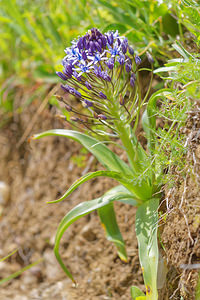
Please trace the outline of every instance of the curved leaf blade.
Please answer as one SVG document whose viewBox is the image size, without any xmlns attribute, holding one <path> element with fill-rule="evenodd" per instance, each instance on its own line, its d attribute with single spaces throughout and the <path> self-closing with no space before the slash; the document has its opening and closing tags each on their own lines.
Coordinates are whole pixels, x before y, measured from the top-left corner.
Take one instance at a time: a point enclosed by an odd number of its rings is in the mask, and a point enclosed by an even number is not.
<svg viewBox="0 0 200 300">
<path fill-rule="evenodd" d="M 132 172 L 128 165 L 107 147 L 94 138 L 87 135 L 83 133 L 81 133 L 77 131 L 62 129 L 53 129 L 55 130 L 51 130 L 43 132 L 42 133 L 33 135 L 32 139 L 39 139 L 46 136 L 62 136 L 73 139 L 74 140 L 80 143 L 90 152 L 96 157 L 99 162 L 109 170 L 111 170 L 121 172 L 128 175 L 132 175 Z"/>
<path fill-rule="evenodd" d="M 63 195 L 63 196 L 56 200 L 50 201 L 46 203 L 57 203 L 62 201 L 67 197 L 76 189 L 82 184 L 87 181 L 94 178 L 104 176 L 104 177 L 108 177 L 114 179 L 125 186 L 129 187 L 130 186 L 129 190 L 132 189 L 132 183 L 131 179 L 127 179 L 124 177 L 122 177 L 120 173 L 112 171 L 108 171 L 102 170 L 101 171 L 91 172 L 88 173 L 76 180 L 70 187 Z M 137 191 L 134 193 L 134 190 L 133 192 L 135 196 L 136 198 L 137 192 Z M 139 198 L 138 201 L 139 203 Z"/>
<path fill-rule="evenodd" d="M 138 208 L 136 214 L 136 234 L 138 241 L 139 254 L 140 264 L 143 270 L 143 275 L 146 288 L 146 299 L 153 300 L 157 300 L 157 277 L 158 261 L 159 257 L 157 239 L 157 231 L 158 213 L 159 199 L 155 198 L 147 201 Z"/>
<path fill-rule="evenodd" d="M 107 240 L 108 240 L 114 243 L 118 251 L 119 256 L 122 261 L 127 262 L 128 258 L 127 257 L 125 245 L 124 241 L 118 226 L 114 209 L 113 203 L 108 204 L 110 205 L 106 205 L 98 209 L 98 214 L 100 218 L 103 227 L 105 231 Z"/>
<path fill-rule="evenodd" d="M 125 203 L 126 199 L 128 202 L 131 198 L 133 199 L 134 197 L 127 189 L 122 186 L 116 186 L 118 187 L 112 189 L 105 194 L 101 197 L 93 200 L 81 203 L 75 207 L 69 212 L 67 213 L 58 226 L 55 241 L 54 252 L 57 259 L 59 263 L 63 270 L 72 281 L 75 282 L 75 281 L 72 275 L 63 262 L 59 253 L 59 249 L 60 241 L 64 233 L 69 226 L 77 220 L 93 211 L 109 204 L 114 201 L 118 201 L 123 200 Z M 137 203 L 136 200 L 135 203 Z"/>
</svg>

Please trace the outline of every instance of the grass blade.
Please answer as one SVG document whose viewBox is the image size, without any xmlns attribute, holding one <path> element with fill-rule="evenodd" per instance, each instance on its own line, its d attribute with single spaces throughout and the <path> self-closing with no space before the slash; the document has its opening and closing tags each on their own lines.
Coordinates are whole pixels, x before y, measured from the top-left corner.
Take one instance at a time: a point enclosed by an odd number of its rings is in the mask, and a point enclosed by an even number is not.
<svg viewBox="0 0 200 300">
<path fill-rule="evenodd" d="M 6 282 L 19 276 L 20 275 L 25 271 L 38 264 L 42 261 L 44 260 L 42 259 L 40 259 L 35 262 L 23 268 L 7 277 L 2 279 L 1 281 L 0 279 L 0 285 Z"/>
<path fill-rule="evenodd" d="M 18 251 L 18 249 L 16 249 L 10 253 L 6 256 L 1 259 L 0 258 L 0 262 L 1 262 L 7 259 Z"/>
</svg>

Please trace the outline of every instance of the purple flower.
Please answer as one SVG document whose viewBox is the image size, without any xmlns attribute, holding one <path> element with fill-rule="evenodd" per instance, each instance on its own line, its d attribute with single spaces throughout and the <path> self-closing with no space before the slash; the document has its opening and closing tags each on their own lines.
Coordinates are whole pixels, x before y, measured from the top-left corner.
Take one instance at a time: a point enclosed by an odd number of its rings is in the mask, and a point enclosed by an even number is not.
<svg viewBox="0 0 200 300">
<path fill-rule="evenodd" d="M 111 82 L 111 78 L 108 74 L 107 71 L 104 71 L 100 74 L 102 74 L 102 78 L 106 81 Z"/>
<path fill-rule="evenodd" d="M 85 85 L 88 90 L 91 90 L 92 88 L 91 84 L 89 82 L 85 81 Z"/>
<path fill-rule="evenodd" d="M 80 92 L 78 92 L 75 88 L 71 87 L 68 85 L 61 85 L 61 88 L 65 91 L 73 95 L 81 98 L 82 96 Z"/>
<path fill-rule="evenodd" d="M 87 61 L 85 60 L 87 60 L 87 56 L 85 50 L 84 52 L 83 50 L 82 55 L 83 60 Z"/>
<path fill-rule="evenodd" d="M 112 70 L 114 67 L 114 58 L 110 58 L 106 63 L 106 64 L 108 67 L 108 68 Z"/>
<path fill-rule="evenodd" d="M 125 56 L 123 54 L 119 54 L 121 55 L 117 58 L 117 61 L 121 64 L 119 65 L 123 65 L 125 62 Z"/>
<path fill-rule="evenodd" d="M 68 64 L 67 64 L 63 67 L 65 67 L 64 73 L 71 78 L 71 77 L 73 73 L 72 66 Z"/>
<path fill-rule="evenodd" d="M 69 92 L 70 86 L 66 85 L 62 85 L 61 83 L 61 87 L 64 91 Z"/>
<path fill-rule="evenodd" d="M 110 46 L 112 46 L 114 41 L 114 39 L 113 32 L 111 32 L 107 34 L 107 40 Z"/>
<path fill-rule="evenodd" d="M 105 121 L 106 119 L 107 121 L 107 117 L 103 114 L 100 114 L 99 113 L 98 118 Z"/>
<path fill-rule="evenodd" d="M 84 46 L 83 41 L 83 37 L 80 37 L 78 41 L 77 46 L 80 52 L 82 50 Z"/>
<path fill-rule="evenodd" d="M 68 77 L 61 72 L 56 72 L 56 73 L 62 80 L 66 81 L 69 77 Z"/>
<path fill-rule="evenodd" d="M 72 107 L 68 105 L 65 105 L 66 110 L 69 112 L 71 112 L 72 111 Z"/>
<path fill-rule="evenodd" d="M 134 55 L 134 51 L 132 47 L 129 46 L 128 48 L 130 55 Z"/>
<path fill-rule="evenodd" d="M 84 99 L 84 102 L 86 106 L 85 105 L 86 109 L 88 107 L 92 107 L 93 105 L 94 104 L 90 101 L 86 99 Z"/>
<path fill-rule="evenodd" d="M 107 99 L 107 96 L 102 92 L 99 93 L 100 98 L 105 99 Z"/>
<path fill-rule="evenodd" d="M 100 65 L 99 67 L 95 66 L 94 70 L 94 74 L 95 73 L 97 77 L 101 78 L 102 76 L 102 71 Z"/>
<path fill-rule="evenodd" d="M 125 68 L 125 69 L 128 74 L 131 70 L 132 66 L 128 63 L 126 63 Z"/>
<path fill-rule="evenodd" d="M 78 81 L 82 81 L 82 76 L 78 73 L 75 71 L 74 70 L 73 75 L 76 79 Z"/>
<path fill-rule="evenodd" d="M 124 105 L 124 99 L 122 95 L 130 94 L 131 87 L 134 87 L 136 83 L 136 77 L 132 70 L 133 62 L 137 65 L 141 63 L 140 56 L 134 55 L 134 51 L 129 44 L 127 38 L 118 35 L 118 31 L 110 31 L 104 34 L 102 34 L 97 28 L 92 28 L 83 36 L 73 40 L 71 46 L 65 49 L 66 56 L 64 58 L 62 62 L 63 68 L 63 72 L 57 72 L 57 74 L 61 79 L 66 81 L 69 84 L 62 85 L 62 89 L 66 92 L 80 98 L 81 101 L 86 108 L 92 108 L 88 110 L 94 112 L 96 107 L 100 108 L 99 102 L 106 102 L 107 96 L 111 94 L 115 97 L 120 94 L 119 104 Z M 108 115 L 107 112 L 108 107 L 105 105 L 103 112 L 99 111 L 93 114 L 97 119 L 106 120 Z M 85 95 L 87 92 L 87 96 L 82 95 L 79 91 L 83 90 Z M 130 84 L 126 84 L 127 80 L 128 80 Z M 112 102 L 113 98 L 108 100 Z M 129 101 L 128 97 L 126 101 Z"/>
<path fill-rule="evenodd" d="M 120 54 L 120 46 L 119 48 L 118 44 L 115 43 L 113 47 L 113 48 L 108 45 L 109 51 L 108 52 L 112 55 L 110 56 L 114 57 Z"/>
<path fill-rule="evenodd" d="M 154 62 L 154 60 L 152 56 L 149 52 L 146 53 L 147 57 L 147 58 L 150 64 L 153 64 Z"/>
<path fill-rule="evenodd" d="M 127 38 L 125 38 L 122 43 L 121 46 L 123 54 L 125 54 L 127 52 L 128 46 L 128 42 Z"/>
<path fill-rule="evenodd" d="M 136 77 L 134 73 L 131 73 L 130 82 L 130 84 L 133 88 L 135 85 Z"/>
<path fill-rule="evenodd" d="M 81 99 L 82 96 L 80 92 L 79 92 L 75 89 L 74 88 L 74 92 L 73 92 L 76 97 L 80 97 Z"/>
<path fill-rule="evenodd" d="M 141 59 L 137 54 L 135 57 L 135 61 L 136 65 L 142 64 L 141 63 Z"/>
</svg>

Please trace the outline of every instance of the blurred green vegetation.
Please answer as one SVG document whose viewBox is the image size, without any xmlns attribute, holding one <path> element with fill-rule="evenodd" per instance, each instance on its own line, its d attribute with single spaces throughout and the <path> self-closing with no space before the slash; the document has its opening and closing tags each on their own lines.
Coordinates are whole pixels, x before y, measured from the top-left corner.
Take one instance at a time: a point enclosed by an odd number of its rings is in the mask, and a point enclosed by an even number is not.
<svg viewBox="0 0 200 300">
<path fill-rule="evenodd" d="M 80 35 L 92 27 L 97 27 L 103 31 L 118 29 L 120 33 L 126 35 L 138 53 L 143 55 L 147 50 L 153 55 L 156 67 L 162 65 L 169 59 L 173 57 L 171 44 L 179 36 L 184 44 L 188 42 L 183 36 L 186 27 L 195 36 L 198 46 L 200 38 L 199 34 L 200 30 L 200 18 L 198 2 L 193 0 L 174 1 L 162 0 L 164 1 L 148 0 L 120 0 L 116 1 L 98 0 L 38 0 L 34 1 L 24 0 L 0 0 L 0 35 L 1 39 L 0 48 L 0 82 L 1 86 L 0 95 L 0 107 L 5 112 L 12 112 L 15 92 L 18 87 L 25 89 L 28 86 L 32 86 L 36 83 L 43 84 L 54 84 L 59 82 L 59 78 L 55 75 L 55 71 L 61 69 L 61 60 L 64 56 L 64 49 L 69 46 L 72 39 Z M 35 97 L 32 93 L 27 101 L 29 104 Z"/>
</svg>

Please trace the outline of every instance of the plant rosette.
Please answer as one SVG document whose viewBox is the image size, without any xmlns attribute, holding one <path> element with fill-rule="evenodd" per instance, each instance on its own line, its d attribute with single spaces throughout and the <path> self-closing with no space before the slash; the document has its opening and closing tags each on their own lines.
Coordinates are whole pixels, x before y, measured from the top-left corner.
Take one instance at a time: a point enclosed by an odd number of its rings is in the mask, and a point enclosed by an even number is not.
<svg viewBox="0 0 200 300">
<path fill-rule="evenodd" d="M 142 146 L 138 140 L 136 134 L 139 122 L 141 108 L 145 105 L 150 90 L 152 79 L 152 71 L 149 87 L 144 97 L 142 99 L 141 87 L 139 78 L 141 59 L 129 44 L 127 38 L 119 35 L 118 31 L 112 31 L 102 34 L 97 28 L 93 28 L 83 36 L 73 41 L 71 46 L 65 49 L 66 55 L 62 62 L 63 70 L 56 73 L 62 80 L 62 96 L 58 94 L 58 99 L 65 103 L 66 110 L 73 115 L 69 121 L 78 127 L 78 131 L 61 129 L 50 130 L 33 136 L 35 140 L 50 135 L 67 137 L 81 143 L 104 166 L 105 170 L 91 172 L 81 177 L 66 191 L 62 197 L 48 203 L 57 203 L 65 199 L 79 186 L 90 179 L 103 176 L 115 179 L 120 184 L 107 192 L 99 198 L 81 203 L 68 212 L 59 224 L 56 235 L 54 251 L 57 259 L 64 272 L 75 282 L 74 278 L 63 262 L 59 253 L 59 247 L 62 236 L 68 227 L 78 219 L 96 210 L 105 229 L 107 239 L 115 244 L 119 256 L 123 261 L 127 261 L 125 244 L 117 223 L 113 203 L 115 201 L 120 201 L 137 207 L 135 225 L 139 251 L 139 257 L 146 288 L 146 295 L 136 287 L 132 287 L 131 292 L 132 299 L 158 299 L 157 288 L 158 253 L 157 236 L 157 230 L 160 183 L 160 174 L 157 170 L 152 155 L 155 144 L 155 138 L 152 133 L 155 128 L 155 112 L 156 100 L 159 95 L 151 96 L 143 114 L 142 123 L 147 139 L 148 153 Z M 127 156 L 128 164 L 115 153 L 108 148 L 104 143 L 115 142 L 116 146 L 122 147 Z M 83 110 L 79 111 L 67 102 L 70 94 L 79 99 L 83 106 Z M 151 56 L 147 56 L 152 66 L 153 61 Z M 89 134 L 82 132 L 84 128 Z M 121 141 L 120 145 L 115 141 Z M 104 142 L 101 137 L 106 138 Z"/>
</svg>

